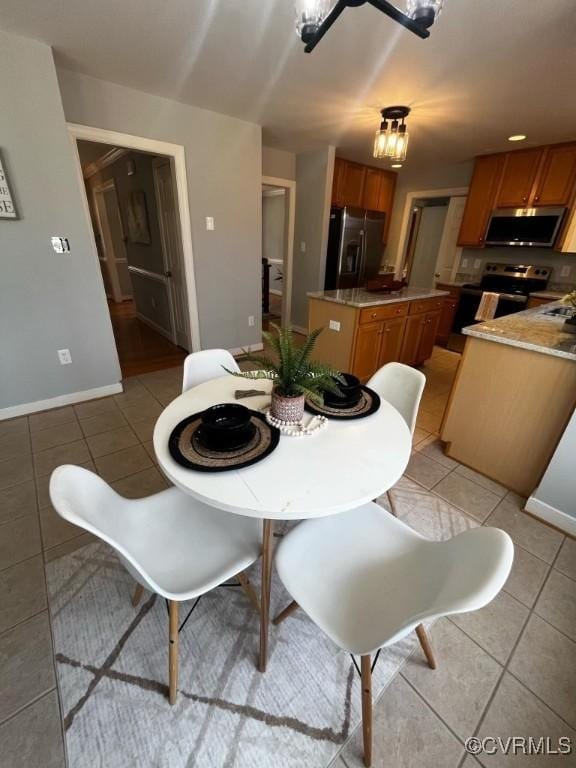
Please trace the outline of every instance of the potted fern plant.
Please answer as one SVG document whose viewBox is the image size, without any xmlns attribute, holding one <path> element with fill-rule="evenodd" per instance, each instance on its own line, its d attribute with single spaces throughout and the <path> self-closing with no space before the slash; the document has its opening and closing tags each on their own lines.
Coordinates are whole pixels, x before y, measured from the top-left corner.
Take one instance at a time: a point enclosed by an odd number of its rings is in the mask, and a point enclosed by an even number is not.
<svg viewBox="0 0 576 768">
<path fill-rule="evenodd" d="M 273 349 L 277 360 L 271 357 L 246 352 L 246 360 L 260 366 L 258 370 L 240 372 L 226 371 L 238 377 L 253 380 L 267 379 L 273 381 L 271 415 L 283 422 L 299 422 L 303 416 L 306 395 L 316 403 L 322 404 L 324 391 L 340 394 L 338 383 L 345 384 L 345 380 L 339 372 L 324 363 L 314 361 L 309 358 L 322 329 L 316 329 L 309 334 L 302 347 L 296 347 L 291 327 L 280 328 L 272 323 L 273 333 L 263 332 L 263 336 Z"/>
</svg>

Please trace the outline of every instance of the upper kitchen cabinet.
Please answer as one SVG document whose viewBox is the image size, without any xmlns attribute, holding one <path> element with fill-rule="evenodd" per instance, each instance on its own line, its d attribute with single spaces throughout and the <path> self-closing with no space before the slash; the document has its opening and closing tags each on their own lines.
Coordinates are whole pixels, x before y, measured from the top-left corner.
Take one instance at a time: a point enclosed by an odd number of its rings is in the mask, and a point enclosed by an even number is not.
<svg viewBox="0 0 576 768">
<path fill-rule="evenodd" d="M 506 207 L 517 208 L 527 207 L 531 198 L 531 193 L 536 179 L 543 155 L 543 148 L 533 148 L 506 153 L 504 167 L 496 201 L 496 208 Z"/>
<path fill-rule="evenodd" d="M 386 241 L 393 205 L 397 174 L 391 171 L 363 165 L 336 157 L 335 162 L 332 192 L 332 205 L 339 207 L 348 206 L 377 211 L 386 213 L 385 228 L 382 241 Z"/>
<path fill-rule="evenodd" d="M 505 154 L 480 156 L 476 160 L 458 238 L 458 246 L 481 247 L 484 243 L 484 238 L 490 214 L 495 206 L 495 200 L 504 165 Z"/>
<path fill-rule="evenodd" d="M 571 202 L 572 192 L 576 179 L 576 143 L 551 145 L 545 150 L 541 169 L 536 185 L 532 202 L 534 206 L 567 206 Z"/>
<path fill-rule="evenodd" d="M 366 170 L 365 166 L 355 163 L 345 161 L 341 173 L 340 187 L 338 196 L 340 205 L 360 208 L 363 207 L 363 200 Z"/>
</svg>

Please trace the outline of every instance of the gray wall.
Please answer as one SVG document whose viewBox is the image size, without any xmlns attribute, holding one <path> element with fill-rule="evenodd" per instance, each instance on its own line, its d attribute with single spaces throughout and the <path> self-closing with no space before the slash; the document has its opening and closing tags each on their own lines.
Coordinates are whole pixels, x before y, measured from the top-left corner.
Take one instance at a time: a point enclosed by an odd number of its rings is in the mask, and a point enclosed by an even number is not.
<svg viewBox="0 0 576 768">
<path fill-rule="evenodd" d="M 293 153 L 269 147 L 262 146 L 262 175 L 293 180 L 296 179 L 296 155 Z"/>
<path fill-rule="evenodd" d="M 471 177 L 473 161 L 469 161 L 449 166 L 435 165 L 410 168 L 408 160 L 407 167 L 399 171 L 394 203 L 387 243 L 383 258 L 383 263 L 395 264 L 398 253 L 401 223 L 406 197 L 409 192 L 434 190 L 448 188 L 467 187 Z"/>
<path fill-rule="evenodd" d="M 261 312 L 261 184 L 262 166 L 260 126 L 68 71 L 59 69 L 58 74 L 66 119 L 72 122 L 180 144 L 185 147 L 201 340 L 202 347 L 236 348 L 260 342 Z M 205 216 L 214 216 L 215 231 L 206 231 Z M 255 316 L 255 327 L 248 327 L 249 315 Z"/>
<path fill-rule="evenodd" d="M 269 195 L 263 194 L 262 203 L 262 254 L 264 258 L 283 261 L 284 257 L 285 237 L 285 218 L 286 194 L 277 194 Z"/>
<path fill-rule="evenodd" d="M 447 205 L 442 206 L 425 206 L 422 210 L 417 236 L 409 282 L 410 287 L 433 288 L 435 283 L 435 267 L 447 212 Z"/>
<path fill-rule="evenodd" d="M 298 154 L 296 160 L 296 186 L 297 184 L 293 270 L 292 303 L 292 325 L 308 328 L 308 303 L 307 292 L 322 289 L 324 281 L 333 171 L 335 151 L 331 145 L 316 151 Z M 301 242 L 306 243 L 306 252 L 301 251 Z"/>
<path fill-rule="evenodd" d="M 0 221 L 0 255 L 2 260 L 0 278 L 0 409 L 115 383 L 120 380 L 120 372 L 98 262 L 92 248 L 88 221 L 81 201 L 80 184 L 65 123 L 51 50 L 44 44 L 0 31 L 0 144 L 20 215 L 17 221 Z M 54 234 L 69 237 L 72 253 L 59 255 L 52 250 L 50 239 Z M 65 366 L 58 364 L 57 349 L 70 348 L 73 364 Z"/>
</svg>

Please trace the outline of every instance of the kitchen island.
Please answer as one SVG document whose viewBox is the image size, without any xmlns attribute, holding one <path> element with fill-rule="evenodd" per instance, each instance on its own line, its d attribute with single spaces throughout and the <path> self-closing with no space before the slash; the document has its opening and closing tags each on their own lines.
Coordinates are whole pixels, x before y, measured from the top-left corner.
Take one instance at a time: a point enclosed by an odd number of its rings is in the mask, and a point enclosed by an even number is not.
<svg viewBox="0 0 576 768">
<path fill-rule="evenodd" d="M 558 301 L 462 329 L 467 338 L 463 356 L 451 394 L 441 429 L 441 438 L 446 444 L 446 454 L 522 495 L 529 495 L 538 484 L 576 405 L 576 335 L 563 330 L 564 317 L 548 313 L 562 307 Z"/>
<path fill-rule="evenodd" d="M 439 290 L 404 288 L 399 291 L 388 293 L 370 292 L 362 288 L 309 292 L 309 330 L 321 327 L 325 329 L 319 338 L 315 350 L 315 358 L 331 365 L 342 371 L 354 373 L 364 383 L 381 366 L 392 361 L 400 361 L 410 365 L 419 365 L 431 356 L 437 334 L 444 300 L 448 292 Z"/>
</svg>

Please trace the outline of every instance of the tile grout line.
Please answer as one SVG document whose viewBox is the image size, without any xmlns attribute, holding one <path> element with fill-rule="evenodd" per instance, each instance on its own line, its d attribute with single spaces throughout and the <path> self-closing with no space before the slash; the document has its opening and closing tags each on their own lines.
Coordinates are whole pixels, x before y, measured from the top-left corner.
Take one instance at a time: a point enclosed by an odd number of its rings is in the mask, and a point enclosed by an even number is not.
<svg viewBox="0 0 576 768">
<path fill-rule="evenodd" d="M 503 667 L 502 673 L 481 715 L 477 725 L 472 735 L 477 735 L 484 722 L 486 716 L 506 673 L 523 636 L 530 619 L 534 612 L 534 608 L 531 608 L 526 618 L 505 664 Z M 548 572 L 546 575 L 534 601 L 534 606 L 536 605 L 547 582 L 560 550 L 560 547 L 553 561 L 549 566 Z M 525 684 L 520 681 L 520 683 L 535 696 L 534 692 Z M 554 710 L 548 705 L 546 707 L 556 714 Z M 485 765 L 479 760 L 480 764 Z"/>
</svg>

